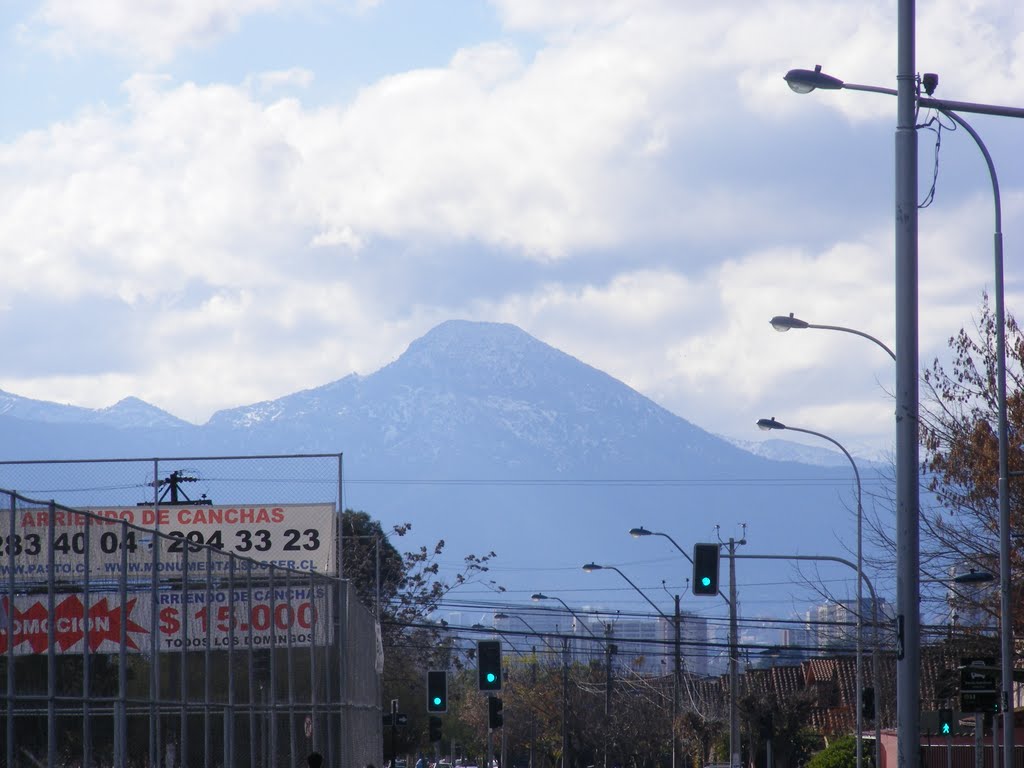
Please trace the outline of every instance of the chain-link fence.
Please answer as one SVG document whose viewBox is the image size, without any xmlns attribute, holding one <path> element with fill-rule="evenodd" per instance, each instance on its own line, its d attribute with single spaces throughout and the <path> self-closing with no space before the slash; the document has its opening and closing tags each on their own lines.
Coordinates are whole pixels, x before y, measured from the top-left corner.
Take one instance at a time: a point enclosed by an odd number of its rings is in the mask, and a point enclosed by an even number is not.
<svg viewBox="0 0 1024 768">
<path fill-rule="evenodd" d="M 338 579 L 337 511 L 340 506 L 340 456 L 0 464 L 0 479 L 55 497 L 75 499 L 75 507 L 0 490 L 0 685 L 3 691 L 2 766 L 143 766 L 155 768 L 246 766 L 256 768 L 303 765 L 310 750 L 322 752 L 329 767 L 358 768 L 381 761 L 380 667 L 378 626 L 346 581 Z"/>
</svg>

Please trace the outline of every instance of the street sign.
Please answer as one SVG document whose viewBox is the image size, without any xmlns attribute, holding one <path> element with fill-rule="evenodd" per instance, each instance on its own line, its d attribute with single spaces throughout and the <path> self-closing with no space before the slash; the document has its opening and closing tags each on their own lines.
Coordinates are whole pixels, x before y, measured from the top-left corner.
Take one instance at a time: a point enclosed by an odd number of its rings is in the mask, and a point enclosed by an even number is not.
<svg viewBox="0 0 1024 768">
<path fill-rule="evenodd" d="M 389 726 L 393 725 L 400 726 L 408 726 L 408 713 L 396 713 L 392 716 L 391 714 L 383 714 L 383 726 Z"/>
<path fill-rule="evenodd" d="M 960 669 L 962 691 L 985 692 L 997 690 L 1000 669 L 996 667 L 994 657 L 962 657 Z"/>
<path fill-rule="evenodd" d="M 960 709 L 966 712 L 997 712 L 999 708 L 999 679 L 1000 669 L 995 666 L 995 659 L 991 657 L 962 657 L 960 671 Z"/>
</svg>

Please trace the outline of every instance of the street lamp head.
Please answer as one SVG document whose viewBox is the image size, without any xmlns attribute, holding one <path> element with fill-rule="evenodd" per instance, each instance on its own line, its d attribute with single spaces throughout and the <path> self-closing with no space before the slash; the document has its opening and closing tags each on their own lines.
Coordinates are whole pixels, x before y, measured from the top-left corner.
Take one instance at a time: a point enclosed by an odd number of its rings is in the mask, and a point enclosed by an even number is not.
<svg viewBox="0 0 1024 768">
<path fill-rule="evenodd" d="M 494 620 L 504 620 L 509 618 L 509 615 L 502 612 L 498 612 L 493 615 Z"/>
<path fill-rule="evenodd" d="M 775 330 L 779 332 L 785 332 L 791 329 L 804 329 L 808 328 L 810 324 L 803 320 L 794 317 L 792 312 L 788 316 L 782 315 L 773 317 L 769 322 Z"/>
<path fill-rule="evenodd" d="M 763 418 L 758 420 L 757 423 L 758 428 L 765 431 L 776 430 L 783 430 L 787 427 L 773 417 L 767 419 Z"/>
<path fill-rule="evenodd" d="M 583 570 L 588 573 L 592 572 L 596 570 L 600 570 L 604 567 L 600 565 L 593 562 L 591 562 L 582 566 Z"/>
<path fill-rule="evenodd" d="M 805 94 L 817 89 L 835 90 L 843 88 L 844 84 L 842 80 L 823 73 L 820 65 L 816 65 L 814 70 L 794 69 L 787 72 L 784 78 L 791 89 L 796 93 Z"/>
<path fill-rule="evenodd" d="M 531 596 L 531 600 L 535 602 L 550 599 L 549 596 L 539 592 L 535 593 Z"/>
<path fill-rule="evenodd" d="M 638 538 L 646 536 L 653 535 L 653 532 L 650 531 L 641 526 L 639 527 L 634 527 L 629 530 L 629 535 L 634 538 Z"/>
<path fill-rule="evenodd" d="M 995 580 L 995 576 L 991 572 L 985 571 L 978 571 L 972 568 L 968 573 L 958 575 L 953 579 L 954 583 L 961 584 L 978 584 L 991 582 Z"/>
</svg>

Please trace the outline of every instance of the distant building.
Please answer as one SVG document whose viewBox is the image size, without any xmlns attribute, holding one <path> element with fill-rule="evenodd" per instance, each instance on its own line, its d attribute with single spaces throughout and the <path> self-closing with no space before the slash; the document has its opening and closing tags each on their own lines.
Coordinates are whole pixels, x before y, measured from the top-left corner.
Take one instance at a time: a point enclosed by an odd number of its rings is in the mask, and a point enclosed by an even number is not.
<svg viewBox="0 0 1024 768">
<path fill-rule="evenodd" d="M 535 647 L 540 653 L 557 654 L 561 652 L 563 639 L 567 634 L 571 659 L 577 663 L 604 662 L 608 642 L 617 648 L 612 660 L 615 668 L 647 675 L 663 675 L 673 673 L 675 660 L 675 637 L 674 622 L 659 618 L 626 618 L 602 614 L 601 610 L 581 609 L 581 617 L 586 620 L 586 624 L 562 611 L 550 610 L 515 611 L 506 610 L 496 615 L 492 625 L 504 639 L 509 652 L 528 653 Z M 683 670 L 698 675 L 708 675 L 707 651 L 707 621 L 702 617 L 682 611 L 680 633 L 680 656 Z"/>
<path fill-rule="evenodd" d="M 804 653 L 809 654 L 814 650 L 855 649 L 857 637 L 857 600 L 842 600 L 824 603 L 811 608 L 804 615 L 805 627 L 783 630 L 783 646 L 798 649 L 806 649 Z M 862 598 L 861 605 L 865 631 L 864 644 L 868 647 L 872 641 L 871 627 L 875 606 L 871 598 Z M 881 597 L 876 605 L 879 624 L 889 623 L 894 615 L 893 606 Z"/>
</svg>

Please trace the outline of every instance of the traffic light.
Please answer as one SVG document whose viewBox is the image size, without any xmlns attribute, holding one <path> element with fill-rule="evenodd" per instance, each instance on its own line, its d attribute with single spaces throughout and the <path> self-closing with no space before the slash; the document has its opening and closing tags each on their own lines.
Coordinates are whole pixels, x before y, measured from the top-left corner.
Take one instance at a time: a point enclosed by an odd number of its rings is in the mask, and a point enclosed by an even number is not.
<svg viewBox="0 0 1024 768">
<path fill-rule="evenodd" d="M 442 713 L 447 712 L 447 672 L 443 670 L 431 670 L 427 672 L 427 711 Z"/>
<path fill-rule="evenodd" d="M 861 714 L 864 719 L 874 719 L 875 715 L 875 692 L 873 687 L 866 687 L 862 690 L 861 707 Z"/>
<path fill-rule="evenodd" d="M 503 703 L 502 699 L 496 696 L 488 696 L 488 721 L 489 727 L 491 730 L 503 727 Z"/>
<path fill-rule="evenodd" d="M 429 719 L 429 740 L 434 743 L 442 741 L 442 718 L 435 716 L 431 716 Z"/>
<path fill-rule="evenodd" d="M 501 642 L 497 640 L 479 640 L 477 650 L 478 672 L 478 686 L 480 691 L 496 691 L 501 690 L 501 665 L 502 661 L 501 654 Z"/>
<path fill-rule="evenodd" d="M 719 591 L 719 563 L 720 555 L 718 543 L 695 543 L 693 550 L 693 569 L 692 590 L 694 595 L 702 596 L 707 595 L 717 595 Z"/>
<path fill-rule="evenodd" d="M 952 735 L 954 726 L 953 719 L 953 713 L 951 709 L 947 708 L 939 709 L 939 730 L 941 735 Z"/>
</svg>

